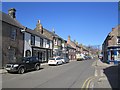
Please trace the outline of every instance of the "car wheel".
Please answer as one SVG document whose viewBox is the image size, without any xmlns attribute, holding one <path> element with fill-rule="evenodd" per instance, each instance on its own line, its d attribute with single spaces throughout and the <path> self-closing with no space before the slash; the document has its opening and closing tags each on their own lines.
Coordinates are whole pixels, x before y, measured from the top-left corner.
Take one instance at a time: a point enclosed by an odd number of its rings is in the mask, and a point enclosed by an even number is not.
<svg viewBox="0 0 120 90">
<path fill-rule="evenodd" d="M 12 72 L 8 71 L 6 72 L 10 73 Z"/>
<path fill-rule="evenodd" d="M 40 69 L 40 65 L 36 64 L 38 65 L 35 65 L 35 70 L 39 70 Z"/>
<path fill-rule="evenodd" d="M 21 67 L 18 71 L 19 74 L 23 74 L 25 71 L 24 67 Z"/>
</svg>

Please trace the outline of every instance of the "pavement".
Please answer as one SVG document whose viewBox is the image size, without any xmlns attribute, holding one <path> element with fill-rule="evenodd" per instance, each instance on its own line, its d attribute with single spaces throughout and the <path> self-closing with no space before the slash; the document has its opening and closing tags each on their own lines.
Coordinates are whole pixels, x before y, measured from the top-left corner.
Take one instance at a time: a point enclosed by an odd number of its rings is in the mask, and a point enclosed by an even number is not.
<svg viewBox="0 0 120 90">
<path fill-rule="evenodd" d="M 92 82 L 91 80 L 90 87 L 91 88 L 118 88 L 118 65 L 116 65 L 113 63 L 110 64 L 104 63 L 100 60 L 96 60 L 94 64 L 95 66 L 95 76 L 96 80 L 95 78 Z"/>
<path fill-rule="evenodd" d="M 114 63 L 110 63 L 110 64 L 105 63 L 100 60 L 98 60 L 96 61 L 97 65 L 97 66 L 102 67 L 107 67 L 114 66 Z"/>
</svg>

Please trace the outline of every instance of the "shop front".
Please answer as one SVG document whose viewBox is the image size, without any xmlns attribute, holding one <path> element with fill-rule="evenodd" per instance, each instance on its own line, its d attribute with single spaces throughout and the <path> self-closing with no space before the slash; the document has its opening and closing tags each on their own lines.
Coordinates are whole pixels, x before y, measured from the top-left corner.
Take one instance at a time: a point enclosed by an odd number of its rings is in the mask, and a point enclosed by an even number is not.
<svg viewBox="0 0 120 90">
<path fill-rule="evenodd" d="M 109 46 L 107 50 L 108 54 L 108 63 L 112 63 L 113 61 L 114 64 L 118 64 L 116 63 L 120 62 L 120 46 Z"/>
<path fill-rule="evenodd" d="M 47 62 L 50 57 L 52 57 L 52 50 L 50 49 L 37 47 L 32 47 L 32 55 L 38 57 L 38 58 L 42 63 Z"/>
</svg>

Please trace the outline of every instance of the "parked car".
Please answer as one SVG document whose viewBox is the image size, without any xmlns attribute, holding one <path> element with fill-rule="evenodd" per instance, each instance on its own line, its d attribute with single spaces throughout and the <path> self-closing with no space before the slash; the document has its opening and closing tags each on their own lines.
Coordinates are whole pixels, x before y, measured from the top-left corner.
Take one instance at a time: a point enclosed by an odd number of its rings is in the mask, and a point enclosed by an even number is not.
<svg viewBox="0 0 120 90">
<path fill-rule="evenodd" d="M 98 57 L 100 60 L 103 60 L 103 55 L 101 54 L 99 54 Z"/>
<path fill-rule="evenodd" d="M 9 72 L 18 72 L 19 74 L 23 74 L 25 71 L 35 69 L 35 70 L 39 70 L 40 68 L 41 63 L 38 59 L 37 57 L 26 57 L 24 58 L 23 58 L 20 60 L 16 62 L 7 63 L 5 67 L 5 69 Z"/>
<path fill-rule="evenodd" d="M 63 64 L 62 59 L 61 57 L 53 57 L 55 58 L 50 58 L 48 61 L 48 65 L 56 65 L 56 66 L 60 64 Z"/>
<path fill-rule="evenodd" d="M 63 57 L 61 58 L 63 63 L 68 63 L 69 61 L 70 60 L 66 57 Z"/>
<path fill-rule="evenodd" d="M 88 56 L 84 56 L 84 60 L 88 60 L 90 58 Z"/>
<path fill-rule="evenodd" d="M 84 54 L 76 54 L 76 57 L 77 61 L 81 61 L 85 59 L 84 56 Z"/>
<path fill-rule="evenodd" d="M 90 60 L 94 58 L 92 56 L 88 56 L 89 61 Z"/>
</svg>

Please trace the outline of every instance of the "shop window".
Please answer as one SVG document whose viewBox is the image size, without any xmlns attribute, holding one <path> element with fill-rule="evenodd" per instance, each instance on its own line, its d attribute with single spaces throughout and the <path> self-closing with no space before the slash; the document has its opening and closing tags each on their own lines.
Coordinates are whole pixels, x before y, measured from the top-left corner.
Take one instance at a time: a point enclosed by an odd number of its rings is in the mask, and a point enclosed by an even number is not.
<svg viewBox="0 0 120 90">
<path fill-rule="evenodd" d="M 50 47 L 50 40 L 47 40 L 47 43 Z"/>
<path fill-rule="evenodd" d="M 118 52 L 118 58 L 120 58 L 120 49 Z"/>
<path fill-rule="evenodd" d="M 69 59 L 71 59 L 71 56 L 69 54 Z"/>
</svg>

